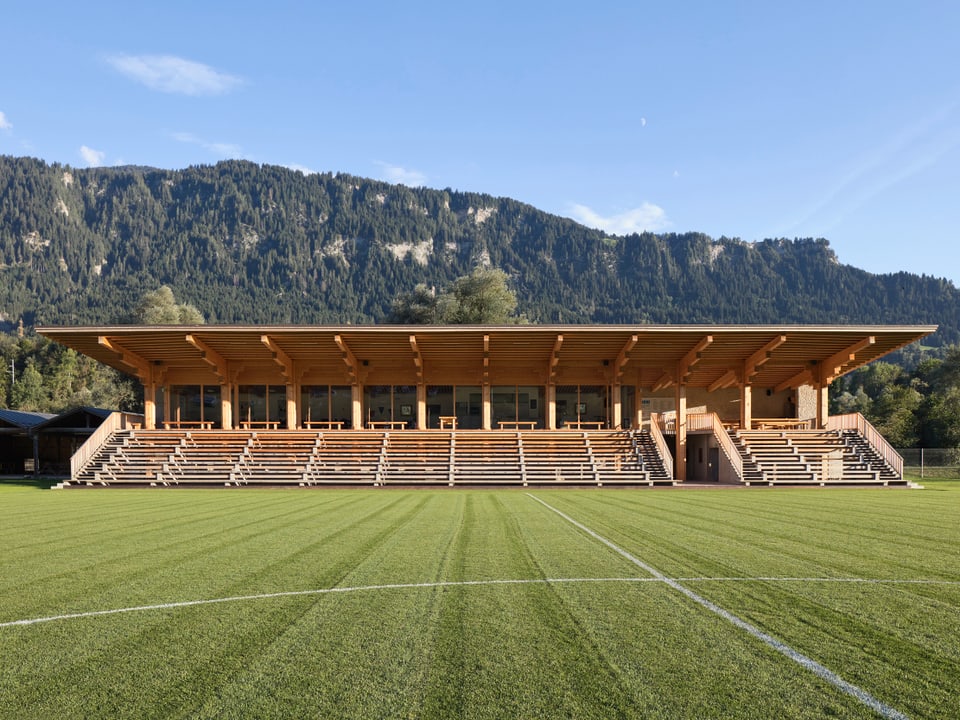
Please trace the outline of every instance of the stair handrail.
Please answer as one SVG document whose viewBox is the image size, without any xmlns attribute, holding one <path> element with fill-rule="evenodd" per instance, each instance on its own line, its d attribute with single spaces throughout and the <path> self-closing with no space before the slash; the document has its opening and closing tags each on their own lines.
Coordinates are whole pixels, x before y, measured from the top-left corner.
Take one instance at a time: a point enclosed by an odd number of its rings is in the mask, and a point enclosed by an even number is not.
<svg viewBox="0 0 960 720">
<path fill-rule="evenodd" d="M 674 464 L 673 457 L 664 437 L 661 427 L 662 418 L 660 414 L 651 412 L 649 424 L 649 432 L 663 463 L 665 471 L 670 478 L 674 478 Z"/>
<path fill-rule="evenodd" d="M 724 426 L 722 421 L 716 412 L 710 413 L 692 413 L 687 415 L 687 422 L 688 432 L 710 430 L 719 446 L 723 451 L 731 465 L 737 478 L 742 480 L 743 474 L 743 457 Z"/>
<path fill-rule="evenodd" d="M 857 430 L 863 437 L 878 453 L 889 466 L 897 473 L 898 477 L 903 478 L 903 458 L 862 414 L 858 412 L 828 417 L 825 428 L 832 431 L 851 430 Z"/>
<path fill-rule="evenodd" d="M 71 479 L 76 479 L 87 466 L 99 450 L 106 442 L 113 433 L 119 430 L 138 429 L 143 426 L 144 418 L 142 414 L 115 411 L 108 415 L 98 427 L 71 457 Z"/>
</svg>

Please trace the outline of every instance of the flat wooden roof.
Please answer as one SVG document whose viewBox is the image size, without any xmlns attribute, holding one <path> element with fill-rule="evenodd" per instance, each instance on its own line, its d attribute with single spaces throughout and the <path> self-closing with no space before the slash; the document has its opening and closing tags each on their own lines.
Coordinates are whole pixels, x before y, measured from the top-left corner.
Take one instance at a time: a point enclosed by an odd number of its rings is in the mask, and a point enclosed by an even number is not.
<svg viewBox="0 0 960 720">
<path fill-rule="evenodd" d="M 231 370 L 253 369 L 276 374 L 278 384 L 290 375 L 330 378 L 331 383 L 400 384 L 428 383 L 559 384 L 620 382 L 659 389 L 679 383 L 714 390 L 744 382 L 762 388 L 782 388 L 827 382 L 935 332 L 938 326 L 732 325 L 666 325 L 346 326 L 246 325 L 122 326 L 38 328 L 40 334 L 142 380 L 158 372 L 202 376 L 209 373 L 211 383 Z"/>
</svg>

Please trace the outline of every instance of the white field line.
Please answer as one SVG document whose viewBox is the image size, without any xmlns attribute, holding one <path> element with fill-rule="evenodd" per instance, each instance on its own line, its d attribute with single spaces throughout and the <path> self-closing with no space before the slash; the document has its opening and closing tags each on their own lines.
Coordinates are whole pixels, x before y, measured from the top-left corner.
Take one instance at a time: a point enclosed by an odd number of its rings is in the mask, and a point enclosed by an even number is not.
<svg viewBox="0 0 960 720">
<path fill-rule="evenodd" d="M 893 720 L 906 720 L 907 716 L 894 708 L 882 702 L 861 688 L 845 680 L 831 670 L 735 615 L 682 585 L 675 579 L 669 578 L 652 566 L 644 562 L 576 520 L 532 494 L 527 495 L 565 520 L 608 547 L 658 580 L 684 595 L 691 600 L 721 617 L 812 672 L 845 693 L 853 697 L 885 718 Z"/>
<path fill-rule="evenodd" d="M 646 577 L 571 578 L 503 579 L 383 584 L 286 591 L 205 599 L 200 599 L 72 613 L 0 622 L 0 628 L 35 625 L 50 622 L 138 612 L 154 611 L 217 604 L 241 602 L 290 597 L 404 589 L 420 589 L 473 586 L 593 583 L 657 583 L 667 581 L 665 577 L 650 576 Z M 960 585 L 960 581 L 924 579 L 891 579 L 835 577 L 783 577 L 769 576 L 747 577 L 691 577 L 672 578 L 672 582 L 724 582 L 853 583 L 887 585 L 907 584 L 924 585 Z"/>
</svg>

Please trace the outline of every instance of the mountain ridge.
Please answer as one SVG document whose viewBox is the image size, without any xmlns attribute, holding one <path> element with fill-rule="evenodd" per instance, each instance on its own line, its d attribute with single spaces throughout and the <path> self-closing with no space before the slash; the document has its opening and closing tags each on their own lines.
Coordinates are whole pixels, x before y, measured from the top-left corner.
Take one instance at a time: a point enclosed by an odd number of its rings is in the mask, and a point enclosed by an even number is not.
<svg viewBox="0 0 960 720">
<path fill-rule="evenodd" d="M 105 324 L 122 320 L 143 293 L 165 283 L 174 289 L 179 300 L 195 305 L 212 323 L 375 323 L 387 318 L 393 298 L 421 283 L 441 289 L 480 263 L 499 267 L 508 274 L 521 311 L 532 323 L 939 324 L 934 346 L 960 342 L 960 293 L 950 280 L 902 272 L 878 275 L 841 263 L 826 239 L 774 239 L 752 242 L 691 232 L 612 236 L 515 200 L 478 193 L 407 187 L 341 173 L 310 173 L 238 160 L 171 170 L 132 166 L 82 169 L 3 155 L 0 159 L 0 321 L 34 324 Z"/>
</svg>

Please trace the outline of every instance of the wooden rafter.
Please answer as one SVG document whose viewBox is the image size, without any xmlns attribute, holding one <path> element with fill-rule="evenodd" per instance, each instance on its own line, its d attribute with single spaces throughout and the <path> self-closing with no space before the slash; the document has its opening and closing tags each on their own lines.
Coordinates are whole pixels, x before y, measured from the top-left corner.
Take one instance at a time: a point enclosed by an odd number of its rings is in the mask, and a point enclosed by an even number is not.
<svg viewBox="0 0 960 720">
<path fill-rule="evenodd" d="M 813 378 L 813 373 L 808 369 L 800 372 L 790 378 L 775 386 L 774 390 L 778 392 L 790 388 L 796 389 L 801 386 L 812 382 Z"/>
<path fill-rule="evenodd" d="M 627 341 L 621 349 L 616 359 L 613 373 L 615 381 L 619 381 L 623 374 L 624 368 L 629 360 L 629 353 L 638 342 L 638 335 L 632 335 Z"/>
<path fill-rule="evenodd" d="M 352 384 L 358 384 L 360 375 L 359 368 L 359 364 L 355 356 L 341 335 L 337 334 L 333 338 L 335 343 L 341 351 L 341 356 L 347 368 Z"/>
<path fill-rule="evenodd" d="M 489 382 L 489 354 L 490 336 L 486 333 L 483 337 L 483 383 L 486 384 Z"/>
<path fill-rule="evenodd" d="M 671 386 L 675 384 L 675 380 L 669 372 L 665 372 L 654 384 L 652 388 L 653 393 Z"/>
<path fill-rule="evenodd" d="M 281 372 L 288 382 L 293 382 L 295 378 L 294 362 L 284 350 L 277 344 L 275 340 L 268 335 L 261 335 L 260 339 L 262 344 L 271 351 L 273 359 L 281 368 Z"/>
<path fill-rule="evenodd" d="M 770 359 L 774 350 L 787 342 L 787 335 L 778 335 L 772 339 L 750 356 L 744 363 L 744 381 L 749 383 L 756 374 L 758 369 Z"/>
<path fill-rule="evenodd" d="M 843 370 L 844 366 L 856 360 L 856 356 L 859 352 L 872 345 L 876 342 L 875 336 L 868 336 L 837 353 L 825 360 L 820 365 L 820 381 L 823 386 L 830 384 L 835 378 L 843 374 Z"/>
<path fill-rule="evenodd" d="M 550 357 L 548 373 L 549 382 L 553 383 L 555 379 L 557 366 L 559 365 L 560 359 L 560 349 L 563 343 L 563 335 L 557 335 Z"/>
<path fill-rule="evenodd" d="M 731 369 L 711 384 L 707 388 L 710 393 L 720 389 L 729 387 L 737 383 L 739 379 L 739 375 L 736 370 Z"/>
<path fill-rule="evenodd" d="M 119 355 L 124 364 L 136 370 L 137 377 L 144 383 L 149 382 L 151 375 L 151 367 L 149 362 L 144 358 L 128 350 L 113 340 L 105 336 L 98 336 L 98 344 Z"/>
<path fill-rule="evenodd" d="M 689 376 L 691 368 L 701 360 L 703 351 L 713 342 L 713 335 L 706 335 L 680 360 L 678 376 L 685 381 Z"/>
<path fill-rule="evenodd" d="M 215 371 L 218 377 L 218 381 L 222 384 L 226 382 L 228 375 L 227 362 L 225 358 L 201 339 L 192 334 L 187 334 L 185 337 L 186 342 L 198 350 L 203 361 L 210 365 Z"/>
<path fill-rule="evenodd" d="M 413 354 L 413 358 L 416 369 L 418 382 L 423 382 L 423 363 L 421 353 L 418 346 L 416 335 L 411 334 L 409 337 L 409 341 Z"/>
</svg>

